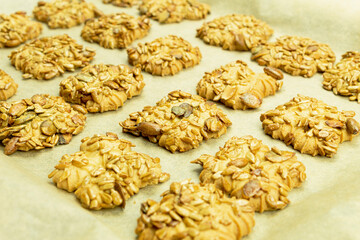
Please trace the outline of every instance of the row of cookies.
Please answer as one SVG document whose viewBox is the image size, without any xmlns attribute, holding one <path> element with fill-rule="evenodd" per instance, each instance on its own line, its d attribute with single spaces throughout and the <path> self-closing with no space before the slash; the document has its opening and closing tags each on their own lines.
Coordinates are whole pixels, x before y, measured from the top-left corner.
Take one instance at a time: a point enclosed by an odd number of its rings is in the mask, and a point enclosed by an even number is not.
<svg viewBox="0 0 360 240">
<path fill-rule="evenodd" d="M 93 49 L 87 48 L 83 51 L 80 45 L 67 36 L 57 36 L 59 37 L 42 38 L 34 41 L 11 53 L 10 57 L 13 65 L 24 72 L 23 77 L 26 78 L 49 79 L 62 74 L 65 70 L 70 71 L 74 71 L 78 67 L 85 67 L 95 54 Z M 201 58 L 201 54 L 198 48 L 194 48 L 186 41 L 175 36 L 164 37 L 157 39 L 150 43 L 142 44 L 140 43 L 137 48 L 128 48 L 129 62 L 134 65 L 140 65 L 142 69 L 156 75 L 173 75 L 182 69 L 198 64 Z M 360 90 L 358 86 L 359 81 L 356 66 L 356 62 L 359 56 L 356 52 L 350 52 L 344 55 L 344 60 L 336 65 L 336 69 L 331 69 L 324 73 L 324 88 L 331 89 L 336 93 L 349 96 L 350 100 L 357 100 Z M 212 86 L 205 86 L 209 84 L 199 84 L 198 89 L 199 94 L 205 97 L 215 98 L 211 95 L 217 95 L 218 98 L 227 97 L 228 91 L 224 93 L 218 89 L 215 91 Z M 295 67 L 291 71 L 292 74 L 301 74 L 301 72 L 312 75 L 316 72 L 316 69 L 326 69 L 329 64 L 321 62 L 322 59 L 314 59 L 311 72 L 307 67 L 301 66 L 302 71 Z M 318 48 L 313 41 L 303 45 L 301 52 L 313 54 L 317 54 Z M 263 59 L 268 59 L 265 53 L 269 50 L 264 50 L 258 46 L 254 52 L 254 59 L 260 59 L 260 64 L 263 64 Z M 284 59 L 280 59 L 277 64 L 264 64 L 290 70 L 287 65 L 281 65 Z M 282 78 L 280 73 L 268 69 L 267 73 L 278 79 Z M 14 94 L 13 89 L 7 91 L 5 100 Z M 79 49 L 76 54 L 69 54 L 69 49 Z M 238 99 L 237 103 L 233 103 L 229 106 L 239 105 L 235 109 L 242 108 Z M 103 44 L 109 44 L 120 43 L 113 39 Z M 44 48 L 56 49 L 63 53 L 46 50 Z M 256 100 L 259 104 L 263 96 L 258 95 Z M 38 65 L 42 62 L 42 66 L 28 66 L 29 63 Z M 302 59 L 301 55 L 292 54 L 299 59 Z M 62 54 L 66 54 L 64 58 L 57 58 Z M 298 39 L 292 40 L 288 36 L 290 42 L 299 40 Z M 136 36 L 136 29 L 131 36 Z M 4 85 L 8 83 L 3 77 Z M 290 58 L 286 63 L 292 62 Z M 311 61 L 308 55 L 307 60 Z M 239 67 L 240 71 L 245 70 Z M 293 45 L 293 49 L 298 48 Z M 274 55 L 279 56 L 279 52 Z M 286 56 L 290 56 L 287 52 Z"/>
</svg>

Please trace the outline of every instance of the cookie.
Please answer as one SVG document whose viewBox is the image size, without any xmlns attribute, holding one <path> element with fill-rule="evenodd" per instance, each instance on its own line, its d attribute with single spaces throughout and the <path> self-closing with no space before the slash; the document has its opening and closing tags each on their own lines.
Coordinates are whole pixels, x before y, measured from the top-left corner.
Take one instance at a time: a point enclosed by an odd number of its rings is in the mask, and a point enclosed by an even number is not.
<svg viewBox="0 0 360 240">
<path fill-rule="evenodd" d="M 238 60 L 238 61 L 230 63 L 211 72 L 206 72 L 204 76 L 198 84 L 196 90 L 199 95 L 209 100 L 221 102 L 227 106 L 237 110 L 240 109 L 245 110 L 251 108 L 258 108 L 262 103 L 262 99 L 267 96 L 276 94 L 274 93 L 282 88 L 283 81 L 276 81 L 282 79 L 283 75 L 281 71 L 275 68 L 267 67 L 264 70 L 265 73 L 256 74 L 250 69 L 245 62 Z"/>
<path fill-rule="evenodd" d="M 111 4 L 115 6 L 122 7 L 132 7 L 132 6 L 137 4 L 138 2 L 138 0 L 102 0 L 103 3 L 107 4 Z"/>
<path fill-rule="evenodd" d="M 145 15 L 161 23 L 175 23 L 180 22 L 185 19 L 192 20 L 197 20 L 206 18 L 207 15 L 210 14 L 210 7 L 208 4 L 202 3 L 196 0 L 143 0 L 139 6 L 140 13 Z"/>
<path fill-rule="evenodd" d="M 58 28 L 70 28 L 81 24 L 87 20 L 96 17 L 103 15 L 104 14 L 91 3 L 88 3 L 83 0 L 53 0 L 50 2 L 39 1 L 37 6 L 34 8 L 33 13 L 36 19 L 47 24 L 51 29 Z"/>
<path fill-rule="evenodd" d="M 0 101 L 4 101 L 8 99 L 13 96 L 16 92 L 18 87 L 18 84 L 14 82 L 14 80 L 6 73 L 2 70 L 0 68 Z"/>
<path fill-rule="evenodd" d="M 8 155 L 12 154 L 17 151 L 21 151 L 38 150 L 46 148 L 51 148 L 57 145 L 68 144 L 73 136 L 78 134 L 84 129 L 86 118 L 85 114 L 86 110 L 80 106 L 71 106 L 60 97 L 52 96 L 45 94 L 40 95 L 38 94 L 29 99 L 24 99 L 10 103 L 6 102 L 0 102 L 0 139 L 5 147 L 4 152 Z"/>
<path fill-rule="evenodd" d="M 81 33 L 82 38 L 86 41 L 99 43 L 102 47 L 111 49 L 118 48 L 125 48 L 137 39 L 142 38 L 147 35 L 150 28 L 150 21 L 147 17 L 142 17 L 136 18 L 132 16 L 125 13 L 113 13 L 115 14 L 105 15 L 99 18 L 90 19 L 86 22 L 84 27 Z"/>
<path fill-rule="evenodd" d="M 135 231 L 139 240 L 151 240 L 182 239 L 193 240 L 217 239 L 238 240 L 250 233 L 255 224 L 254 215 L 254 211 L 249 205 L 248 201 L 242 199 L 238 200 L 227 197 L 212 184 L 206 184 L 202 185 L 193 183 L 189 181 L 185 181 L 181 183 L 175 182 L 170 185 L 170 189 L 162 194 L 162 200 L 159 202 L 149 199 L 145 202 L 141 204 L 141 214 Z"/>
<path fill-rule="evenodd" d="M 299 95 L 288 102 L 275 108 L 261 115 L 260 119 L 265 133 L 276 139 L 284 141 L 287 145 L 291 145 L 302 153 L 308 154 L 314 156 L 319 155 L 328 157 L 332 157 L 337 151 L 339 144 L 345 141 L 351 141 L 353 137 L 358 135 L 360 131 L 360 124 L 354 119 L 355 113 L 352 111 L 340 111 L 335 107 L 329 105 L 315 98 Z"/>
<path fill-rule="evenodd" d="M 45 37 L 34 40 L 13 51 L 9 56 L 12 65 L 18 70 L 23 72 L 23 78 L 27 79 L 30 78 L 34 78 L 40 80 L 48 80 L 61 75 L 66 71 L 75 71 L 75 69 L 87 66 L 93 59 L 96 51 L 88 47 L 84 49 L 82 45 L 77 44 L 75 40 L 65 34 L 51 37 Z"/>
<path fill-rule="evenodd" d="M 11 47 L 15 47 L 31 39 L 38 37 L 42 31 L 42 24 L 31 20 L 27 15 L 26 17 L 26 12 L 19 12 L 21 11 L 8 15 L 4 14 L 0 14 L 0 48 Z"/>
<path fill-rule="evenodd" d="M 69 192 L 74 192 L 84 208 L 95 210 L 99 210 L 103 208 L 113 208 L 118 206 L 125 207 L 127 199 L 139 192 L 140 189 L 147 186 L 164 182 L 169 179 L 169 174 L 162 172 L 159 158 L 153 158 L 145 154 L 136 152 L 132 150 L 133 144 L 127 140 L 119 139 L 115 133 L 108 133 L 105 135 L 96 135 L 82 139 L 82 143 L 80 147 L 80 151 L 70 155 L 64 155 L 56 166 L 54 171 L 47 176 L 51 178 L 58 188 L 63 189 Z"/>
<path fill-rule="evenodd" d="M 184 152 L 198 147 L 202 141 L 213 138 L 217 138 L 226 133 L 227 127 L 231 126 L 231 121 L 227 117 L 215 104 L 209 103 L 204 99 L 198 95 L 194 95 L 178 90 L 169 93 L 167 97 L 162 98 L 155 106 L 145 106 L 142 112 L 135 112 L 130 114 L 128 119 L 120 123 L 124 132 L 128 132 L 136 136 L 142 136 L 149 139 L 152 143 L 157 143 L 173 153 L 174 151 Z"/>
<path fill-rule="evenodd" d="M 233 137 L 227 141 L 223 147 L 213 156 L 206 154 L 191 162 L 202 165 L 203 169 L 200 175 L 200 182 L 205 184 L 212 183 L 218 188 L 233 197 L 248 200 L 250 204 L 256 211 L 261 212 L 282 209 L 290 202 L 287 197 L 290 190 L 301 185 L 306 180 L 305 167 L 296 157 L 294 152 L 282 151 L 274 147 L 271 150 L 259 140 L 251 136 L 240 137 Z"/>
<path fill-rule="evenodd" d="M 268 66 L 281 69 L 283 71 L 295 76 L 311 77 L 318 72 L 323 72 L 332 67 L 336 57 L 334 53 L 329 46 L 329 45 L 317 42 L 309 38 L 293 36 L 283 36 L 278 38 L 276 42 L 268 43 L 263 44 L 251 49 L 252 55 L 251 59 L 257 61 L 262 66 Z"/>
<path fill-rule="evenodd" d="M 68 102 L 78 104 L 83 106 L 90 112 L 102 112 L 116 110 L 123 105 L 126 100 L 140 94 L 145 85 L 141 71 L 139 68 L 131 68 L 125 65 L 114 66 L 116 65 L 97 64 L 95 65 L 90 65 L 82 69 L 81 72 L 64 80 L 60 84 L 60 95 Z"/>
<path fill-rule="evenodd" d="M 325 71 L 323 75 L 323 88 L 330 91 L 337 95 L 348 96 L 350 101 L 356 101 L 360 104 L 360 53 L 355 51 L 350 51 L 342 55 L 342 60 L 338 63 L 332 68 Z"/>
<path fill-rule="evenodd" d="M 209 22 L 204 23 L 201 28 L 197 29 L 197 37 L 201 38 L 205 43 L 216 46 L 220 46 L 226 50 L 230 50 L 247 51 L 256 46 L 264 43 L 270 38 L 273 33 L 273 29 L 268 25 L 264 22 L 250 15 L 233 14 L 220 17 L 215 19 Z"/>
<path fill-rule="evenodd" d="M 172 35 L 156 39 L 152 42 L 143 44 L 140 42 L 136 48 L 128 48 L 127 50 L 129 63 L 135 66 L 140 65 L 141 69 L 154 75 L 166 76 L 167 75 L 173 75 L 185 68 L 192 67 L 200 63 L 202 56 L 198 47 L 194 47 L 187 41 L 179 37 Z"/>
</svg>

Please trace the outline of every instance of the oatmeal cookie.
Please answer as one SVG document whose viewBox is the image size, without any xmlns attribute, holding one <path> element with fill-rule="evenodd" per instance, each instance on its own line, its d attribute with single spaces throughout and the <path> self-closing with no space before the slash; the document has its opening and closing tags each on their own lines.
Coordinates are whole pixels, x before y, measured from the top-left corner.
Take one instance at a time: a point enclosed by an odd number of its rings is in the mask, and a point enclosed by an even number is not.
<svg viewBox="0 0 360 240">
<path fill-rule="evenodd" d="M 298 95 L 288 102 L 275 108 L 261 115 L 260 119 L 265 133 L 271 136 L 275 139 L 279 139 L 283 141 L 288 145 L 293 145 L 294 149 L 298 150 L 302 153 L 305 153 L 314 156 L 319 155 L 328 157 L 332 157 L 337 151 L 339 144 L 345 141 L 351 141 L 353 137 L 360 133 L 360 124 L 353 118 L 356 114 L 352 111 L 338 111 L 336 107 L 328 105 L 321 101 L 307 96 Z"/>
<path fill-rule="evenodd" d="M 125 65 L 113 65 L 97 64 L 95 65 L 90 65 L 82 69 L 81 73 L 69 77 L 60 83 L 60 95 L 68 102 L 79 104 L 85 107 L 90 112 L 103 112 L 112 110 L 116 110 L 123 105 L 126 100 L 140 94 L 145 85 L 141 71 L 139 68 L 131 68 Z"/>
<path fill-rule="evenodd" d="M 137 39 L 142 38 L 147 35 L 150 28 L 150 20 L 144 16 L 142 17 L 136 18 L 132 16 L 125 13 L 113 13 L 115 14 L 105 15 L 99 18 L 95 18 L 87 21 L 81 33 L 82 38 L 86 41 L 99 43 L 102 47 L 111 49 L 118 48 L 125 48 Z"/>
<path fill-rule="evenodd" d="M 255 210 L 259 212 L 282 209 L 290 202 L 287 197 L 290 190 L 301 185 L 306 180 L 305 167 L 296 157 L 294 152 L 282 151 L 274 147 L 271 150 L 259 140 L 250 136 L 240 137 L 234 137 L 227 141 L 223 147 L 213 156 L 205 154 L 191 162 L 203 165 L 203 169 L 200 175 L 200 181 L 203 183 L 214 183 L 216 187 L 228 194 L 237 198 L 243 199 L 247 199 Z"/>
<path fill-rule="evenodd" d="M 83 0 L 53 0 L 50 2 L 39 1 L 37 6 L 34 8 L 33 13 L 36 19 L 40 21 L 48 24 L 49 28 L 70 28 L 79 25 L 89 19 L 103 15 L 104 14 L 91 3 L 88 3 Z"/>
<path fill-rule="evenodd" d="M 263 98 L 270 95 L 274 95 L 276 91 L 281 89 L 283 82 L 276 80 L 281 80 L 283 76 L 282 72 L 275 68 L 267 67 L 264 70 L 265 73 L 256 74 L 249 68 L 245 62 L 238 60 L 238 61 L 230 63 L 215 70 L 210 73 L 206 72 L 204 76 L 197 85 L 197 93 L 201 96 L 207 99 L 221 102 L 227 106 L 237 110 L 238 109 L 245 110 L 251 108 L 256 108 L 260 107 Z"/>
<path fill-rule="evenodd" d="M 4 14 L 0 14 L 0 48 L 9 47 L 15 47 L 31 39 L 38 37 L 42 31 L 42 24 L 31 20 L 27 15 L 26 17 L 26 12 L 16 12 L 9 15 Z"/>
<path fill-rule="evenodd" d="M 174 23 L 181 22 L 183 19 L 194 20 L 204 19 L 210 12 L 210 7 L 208 4 L 202 3 L 196 0 L 143 0 L 139 6 L 139 10 L 141 14 L 145 14 L 146 16 L 158 21 L 161 23 Z"/>
<path fill-rule="evenodd" d="M 215 19 L 209 22 L 203 24 L 201 28 L 197 29 L 197 37 L 201 38 L 205 43 L 216 46 L 220 46 L 226 50 L 230 50 L 247 51 L 259 44 L 263 44 L 270 38 L 273 33 L 273 29 L 264 22 L 250 15 L 231 14 L 221 17 Z"/>
<path fill-rule="evenodd" d="M 342 55 L 342 60 L 338 63 L 332 68 L 325 71 L 323 75 L 324 80 L 322 84 L 324 89 L 331 91 L 332 90 L 334 94 L 339 95 L 348 96 L 350 101 L 356 101 L 360 104 L 360 53 L 355 51 L 350 51 Z"/>
<path fill-rule="evenodd" d="M 162 98 L 154 107 L 150 106 L 145 106 L 142 112 L 131 113 L 129 118 L 120 123 L 124 132 L 128 132 L 136 136 L 142 136 L 149 139 L 152 143 L 157 143 L 173 153 L 174 151 L 184 152 L 198 147 L 202 141 L 213 138 L 217 138 L 226 133 L 227 128 L 232 124 L 224 113 L 215 104 L 209 103 L 204 99 L 198 95 L 194 95 L 178 90 L 169 93 L 167 97 Z"/>
<path fill-rule="evenodd" d="M 132 7 L 134 5 L 138 4 L 138 0 L 102 0 L 103 3 L 107 4 L 111 4 L 115 6 L 122 7 Z"/>
<path fill-rule="evenodd" d="M 194 47 L 187 41 L 179 37 L 172 35 L 156 39 L 152 42 L 143 44 L 140 42 L 136 48 L 128 48 L 127 50 L 129 63 L 135 66 L 140 65 L 142 69 L 151 74 L 163 76 L 176 74 L 184 68 L 192 67 L 200 63 L 202 56 L 198 47 Z"/>
<path fill-rule="evenodd" d="M 334 53 L 327 44 L 319 43 L 309 38 L 293 36 L 283 36 L 278 38 L 276 42 L 268 43 L 255 47 L 251 49 L 252 55 L 251 59 L 257 61 L 262 66 L 268 66 L 281 69 L 290 74 L 295 76 L 312 77 L 317 72 L 323 72 L 332 67 L 336 57 Z"/>
<path fill-rule="evenodd" d="M 40 80 L 48 80 L 61 75 L 66 71 L 75 71 L 76 68 L 84 67 L 88 65 L 90 61 L 92 61 L 95 55 L 95 50 L 87 47 L 84 49 L 82 45 L 77 44 L 75 40 L 65 34 L 51 37 L 45 37 L 34 40 L 26 44 L 18 49 L 13 51 L 9 56 L 11 63 L 18 70 L 22 70 L 24 79 L 33 78 Z"/>
<path fill-rule="evenodd" d="M 99 210 L 103 208 L 113 208 L 118 206 L 125 207 L 127 199 L 139 192 L 140 189 L 150 185 L 161 183 L 167 181 L 170 177 L 168 173 L 162 172 L 159 158 L 153 158 L 145 154 L 132 151 L 133 144 L 127 140 L 119 139 L 115 133 L 108 133 L 105 135 L 96 135 L 82 139 L 82 143 L 80 147 L 80 151 L 70 155 L 64 155 L 53 171 L 48 177 L 51 178 L 58 188 L 63 189 L 69 192 L 75 192 L 76 197 L 80 200 L 83 207 L 94 210 Z"/>
<path fill-rule="evenodd" d="M 212 184 L 196 184 L 189 181 L 185 181 L 181 183 L 175 182 L 170 185 L 170 189 L 162 194 L 162 200 L 159 202 L 149 199 L 145 202 L 141 204 L 141 214 L 135 231 L 139 240 L 160 240 L 171 239 L 202 240 L 217 239 L 238 240 L 250 233 L 255 224 L 254 215 L 254 211 L 247 200 L 242 199 L 228 198 Z"/>
<path fill-rule="evenodd" d="M 37 150 L 54 147 L 56 145 L 68 144 L 73 136 L 78 134 L 84 129 L 86 118 L 86 109 L 77 105 L 72 107 L 60 97 L 52 96 L 45 94 L 38 94 L 29 99 L 25 99 L 11 103 L 5 102 L 0 102 L 0 139 L 5 147 L 4 152 L 8 155 L 12 154 L 17 151 L 28 151 L 33 149 Z"/>
<path fill-rule="evenodd" d="M 13 96 L 16 92 L 18 87 L 18 84 L 14 82 L 14 80 L 6 73 L 2 70 L 0 68 L 0 101 L 4 101 L 8 99 Z"/>
</svg>

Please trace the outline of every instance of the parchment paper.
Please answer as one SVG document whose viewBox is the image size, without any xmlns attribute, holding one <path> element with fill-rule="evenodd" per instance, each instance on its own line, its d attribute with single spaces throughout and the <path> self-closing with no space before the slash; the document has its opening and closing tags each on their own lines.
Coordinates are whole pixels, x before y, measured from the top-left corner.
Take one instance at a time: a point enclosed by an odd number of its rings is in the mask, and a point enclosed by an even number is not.
<svg viewBox="0 0 360 240">
<path fill-rule="evenodd" d="M 263 133 L 259 116 L 264 112 L 288 101 L 298 93 L 318 98 L 343 110 L 354 110 L 357 114 L 356 119 L 360 121 L 360 105 L 322 89 L 322 77 L 319 73 L 309 79 L 285 75 L 283 89 L 274 96 L 265 98 L 262 105 L 259 109 L 248 111 L 236 111 L 218 104 L 232 120 L 233 124 L 221 138 L 203 142 L 200 147 L 185 153 L 173 154 L 143 139 L 127 134 L 123 134 L 118 122 L 127 118 L 129 113 L 140 110 L 146 105 L 152 105 L 172 90 L 180 89 L 195 94 L 196 85 L 206 71 L 211 71 L 220 66 L 239 59 L 246 61 L 255 72 L 262 72 L 262 67 L 251 61 L 249 52 L 232 52 L 204 44 L 200 39 L 195 38 L 196 30 L 205 21 L 187 21 L 177 24 L 160 25 L 153 20 L 149 36 L 134 43 L 150 41 L 158 37 L 173 34 L 181 36 L 196 46 L 200 47 L 203 57 L 200 65 L 168 77 L 156 77 L 143 72 L 146 85 L 141 95 L 130 100 L 119 110 L 100 114 L 89 114 L 86 126 L 82 133 L 74 137 L 70 144 L 40 151 L 18 152 L 10 156 L 3 155 L 3 146 L 0 147 L 0 239 L 88 239 L 135 239 L 134 231 L 140 211 L 139 204 L 149 198 L 159 201 L 162 192 L 168 189 L 171 182 L 191 178 L 197 182 L 201 167 L 188 163 L 204 153 L 213 154 L 232 136 L 254 135 L 270 146 L 276 146 L 284 150 L 293 150 L 282 142 L 271 138 Z M 360 239 L 360 184 L 359 180 L 360 166 L 360 136 L 351 141 L 341 144 L 337 154 L 331 159 L 323 157 L 313 157 L 297 153 L 297 157 L 306 164 L 308 178 L 301 188 L 292 190 L 289 195 L 291 202 L 285 210 L 255 214 L 256 226 L 246 240 L 265 239 Z M 109 130 L 136 144 L 135 150 L 160 158 L 163 170 L 171 174 L 170 181 L 143 189 L 135 196 L 128 200 L 125 209 L 117 208 L 111 210 L 91 211 L 83 209 L 73 194 L 57 189 L 47 177 L 62 155 L 78 151 L 81 138 L 104 133 Z M 359 42 L 360 3 L 356 0 L 351 1 L 309 0 L 254 0 L 250 1 L 242 0 L 227 1 L 207 0 L 213 10 L 207 21 L 226 14 L 235 13 L 252 14 L 270 24 L 276 32 L 271 40 L 284 34 L 306 36 L 330 45 L 336 53 L 338 61 L 346 50 L 359 50 Z M 73 73 L 69 73 L 48 81 L 26 80 L 21 79 L 22 73 L 11 66 L 7 57 L 13 49 L 0 49 L 0 68 L 12 76 L 19 85 L 18 93 L 10 101 L 28 98 L 37 93 L 46 93 L 58 95 L 60 81 Z M 90 46 L 96 49 L 95 63 L 127 64 L 127 55 L 125 50 L 111 50 L 83 41 L 80 36 L 81 26 L 65 30 L 51 30 L 45 25 L 41 37 L 66 33 L 86 46 Z M 1 0 L 0 13 L 10 13 L 21 10 L 31 13 L 37 0 Z M 138 15 L 136 7 L 128 9 L 102 4 L 101 0 L 90 0 L 106 13 L 121 12 Z"/>
</svg>

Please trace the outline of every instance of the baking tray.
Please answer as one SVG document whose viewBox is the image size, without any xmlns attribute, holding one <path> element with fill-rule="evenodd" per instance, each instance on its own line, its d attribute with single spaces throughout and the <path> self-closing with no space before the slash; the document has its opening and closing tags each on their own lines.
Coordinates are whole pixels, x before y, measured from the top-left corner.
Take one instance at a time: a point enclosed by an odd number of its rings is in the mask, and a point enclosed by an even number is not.
<svg viewBox="0 0 360 240">
<path fill-rule="evenodd" d="M 240 59 L 248 63 L 255 72 L 262 72 L 262 67 L 251 61 L 249 52 L 232 52 L 204 44 L 201 40 L 195 37 L 196 31 L 205 20 L 163 25 L 153 21 L 149 36 L 132 43 L 145 42 L 169 34 L 179 35 L 201 49 L 203 59 L 199 65 L 181 72 L 175 76 L 159 77 L 143 73 L 146 85 L 141 95 L 126 102 L 124 106 L 117 111 L 87 115 L 88 119 L 84 131 L 73 138 L 70 144 L 40 151 L 20 152 L 7 156 L 2 153 L 4 147 L 0 147 L 0 239 L 108 239 L 135 239 L 136 220 L 140 215 L 140 203 L 149 198 L 159 201 L 162 192 L 168 189 L 171 182 L 190 178 L 197 182 L 201 167 L 189 162 L 204 153 L 213 154 L 232 136 L 252 135 L 270 146 L 276 146 L 283 150 L 293 150 L 282 142 L 271 138 L 263 133 L 259 116 L 264 112 L 288 101 L 298 93 L 318 98 L 343 110 L 352 110 L 356 112 L 356 120 L 360 120 L 360 105 L 349 101 L 347 97 L 336 96 L 322 88 L 322 75 L 318 74 L 308 79 L 285 74 L 283 89 L 275 95 L 265 98 L 261 107 L 255 110 L 243 111 L 236 111 L 218 104 L 233 122 L 227 133 L 218 139 L 213 139 L 202 143 L 199 148 L 183 153 L 172 154 L 164 149 L 143 139 L 124 133 L 118 123 L 127 118 L 129 113 L 141 110 L 146 105 L 153 105 L 170 91 L 179 89 L 195 94 L 196 85 L 206 71 L 211 71 L 219 66 Z M 359 180 L 360 136 L 351 141 L 340 145 L 338 152 L 333 158 L 313 157 L 297 153 L 297 157 L 307 166 L 307 180 L 301 187 L 291 191 L 289 195 L 291 202 L 284 210 L 255 214 L 256 225 L 247 239 L 360 239 L 360 184 Z M 128 201 L 125 209 L 117 208 L 109 210 L 92 211 L 82 208 L 74 195 L 56 188 L 47 176 L 63 155 L 78 151 L 81 139 L 96 134 L 101 134 L 110 131 L 136 144 L 136 151 L 160 158 L 163 170 L 171 174 L 170 181 L 154 186 L 146 187 Z M 282 0 L 240 0 L 226 1 L 207 0 L 213 11 L 205 21 L 230 13 L 251 14 L 265 21 L 276 30 L 270 41 L 284 34 L 304 36 L 329 44 L 336 54 L 338 61 L 344 52 L 351 50 L 359 50 L 360 32 L 358 27 L 360 6 L 359 1 L 299 0 L 286 1 Z M 67 73 L 50 81 L 22 80 L 22 73 L 11 66 L 7 57 L 13 49 L 0 49 L 0 68 L 12 76 L 19 85 L 18 93 L 10 101 L 28 98 L 37 93 L 46 93 L 58 95 L 60 81 L 73 73 Z M 80 36 L 82 25 L 68 29 L 51 30 L 45 25 L 41 37 L 66 33 L 82 44 L 96 49 L 95 63 L 127 64 L 126 50 L 111 50 L 83 41 Z M 36 0 L 1 1 L 0 13 L 9 13 L 21 10 L 30 13 L 36 4 Z M 138 15 L 137 7 L 123 8 L 102 4 L 101 0 L 88 0 L 106 13 L 121 12 Z"/>
</svg>

